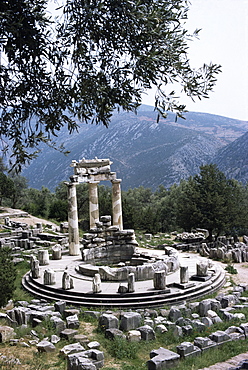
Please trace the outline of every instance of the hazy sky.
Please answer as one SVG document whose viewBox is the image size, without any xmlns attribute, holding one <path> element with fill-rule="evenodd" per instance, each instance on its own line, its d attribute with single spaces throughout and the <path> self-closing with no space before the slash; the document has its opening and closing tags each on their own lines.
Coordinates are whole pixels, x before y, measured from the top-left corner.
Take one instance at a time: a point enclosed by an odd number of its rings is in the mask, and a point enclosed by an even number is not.
<svg viewBox="0 0 248 370">
<path fill-rule="evenodd" d="M 222 73 L 218 75 L 218 81 L 209 99 L 197 100 L 194 103 L 186 98 L 181 102 L 187 104 L 187 109 L 191 111 L 210 113 L 243 120 L 248 120 L 248 0 L 191 0 L 191 5 L 188 15 L 189 19 L 187 25 L 189 31 L 193 32 L 197 27 L 202 29 L 199 35 L 199 40 L 196 39 L 190 43 L 190 58 L 192 67 L 199 68 L 205 63 L 211 62 L 222 65 Z M 153 104 L 153 98 L 146 97 L 143 101 L 147 104 Z"/>
</svg>

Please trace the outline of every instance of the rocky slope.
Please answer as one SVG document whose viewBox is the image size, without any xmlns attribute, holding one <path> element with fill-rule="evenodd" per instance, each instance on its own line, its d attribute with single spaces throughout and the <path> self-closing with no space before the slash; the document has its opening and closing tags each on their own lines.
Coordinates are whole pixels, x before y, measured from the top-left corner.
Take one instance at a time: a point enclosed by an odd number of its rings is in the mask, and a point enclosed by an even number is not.
<svg viewBox="0 0 248 370">
<path fill-rule="evenodd" d="M 90 158 L 109 158 L 113 161 L 112 170 L 117 172 L 117 176 L 123 180 L 122 185 L 123 190 L 133 187 L 143 186 L 155 189 L 161 184 L 167 187 L 197 173 L 200 165 L 209 163 L 216 157 L 219 150 L 244 134 L 248 129 L 248 123 L 223 117 L 201 113 L 187 113 L 185 120 L 180 119 L 175 122 L 175 115 L 170 114 L 167 119 L 160 119 L 157 124 L 157 115 L 151 107 L 142 106 L 137 115 L 130 113 L 123 113 L 115 114 L 108 129 L 103 126 L 83 125 L 79 128 L 79 132 L 69 136 L 64 130 L 59 137 L 58 144 L 64 143 L 66 150 L 70 150 L 70 154 L 66 156 L 46 146 L 39 156 L 23 173 L 29 180 L 29 187 L 40 188 L 44 185 L 52 190 L 62 181 L 67 181 L 73 173 L 70 163 L 73 159 Z"/>
<path fill-rule="evenodd" d="M 236 179 L 244 184 L 248 182 L 248 131 L 246 133 L 233 142 L 221 149 L 213 159 L 213 162 L 217 164 L 220 170 L 224 172 L 228 178 L 232 178 Z"/>
</svg>

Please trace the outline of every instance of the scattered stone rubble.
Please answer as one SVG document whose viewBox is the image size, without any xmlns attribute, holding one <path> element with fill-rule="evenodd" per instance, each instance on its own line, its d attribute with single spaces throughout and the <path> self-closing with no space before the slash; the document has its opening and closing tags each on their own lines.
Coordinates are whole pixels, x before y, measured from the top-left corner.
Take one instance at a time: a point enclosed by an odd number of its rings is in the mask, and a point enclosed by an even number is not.
<svg viewBox="0 0 248 370">
<path fill-rule="evenodd" d="M 229 263 L 237 263 L 248 262 L 248 237 L 243 235 L 243 241 L 237 241 L 233 238 L 227 238 L 224 236 L 222 236 L 217 239 L 216 243 L 208 245 L 207 243 L 202 243 L 199 249 L 199 253 L 203 256 L 208 257 L 215 260 L 220 260 Z"/>
<path fill-rule="evenodd" d="M 87 336 L 78 334 L 78 330 L 80 323 L 78 317 L 80 313 L 80 309 L 67 308 L 65 302 L 56 302 L 53 306 L 44 300 L 33 299 L 30 303 L 23 301 L 19 301 L 17 306 L 12 309 L 8 310 L 0 315 L 0 321 L 8 322 L 8 325 L 0 325 L 0 342 L 29 347 L 36 346 L 38 352 L 43 352 L 48 353 L 56 351 L 56 344 L 62 338 L 66 340 L 74 340 L 74 343 L 66 345 L 60 350 L 60 355 L 67 360 L 67 369 L 76 370 L 78 369 L 93 370 L 103 367 L 104 363 L 104 356 L 103 351 L 99 350 L 100 344 L 96 342 L 90 342 Z M 46 321 L 50 322 L 54 328 L 54 333 L 50 338 L 44 337 L 41 341 L 35 329 L 38 325 L 42 325 Z M 32 328 L 30 332 L 30 336 L 26 342 L 22 339 L 16 339 L 15 328 L 20 327 L 27 327 L 28 325 Z M 0 362 L 20 364 L 20 359 L 7 358 L 0 356 Z"/>
<path fill-rule="evenodd" d="M 174 247 L 181 250 L 197 250 L 201 256 L 210 258 L 214 260 L 220 260 L 227 263 L 239 263 L 248 262 L 248 237 L 244 235 L 242 238 L 221 236 L 215 239 L 213 236 L 213 242 L 206 242 L 204 233 L 190 233 L 184 232 L 181 234 L 177 234 L 176 239 L 186 244 L 175 244 Z"/>
<path fill-rule="evenodd" d="M 90 229 L 89 233 L 85 233 L 81 242 L 83 246 L 81 249 L 82 259 L 85 263 L 78 266 L 78 272 L 88 276 L 100 275 L 101 280 L 123 281 L 128 279 L 129 274 L 134 274 L 135 281 L 140 281 L 154 278 L 155 271 L 166 271 L 169 273 L 175 271 L 179 268 L 178 253 L 175 249 L 169 247 L 165 248 L 165 255 L 156 259 L 144 254 L 142 256 L 135 253 L 135 249 L 138 244 L 136 240 L 134 230 L 121 230 L 116 226 L 111 226 L 111 216 L 101 216 L 99 222 L 96 222 L 96 227 Z M 118 268 L 110 267 L 111 264 L 118 264 Z M 103 266 L 95 266 L 99 262 Z M 119 265 L 123 262 L 123 266 Z"/>
<path fill-rule="evenodd" d="M 31 228 L 28 224 L 12 221 L 9 217 L 5 217 L 4 221 L 4 225 L 0 225 L 2 229 L 0 237 L 0 247 L 11 247 L 15 262 L 20 262 L 24 253 L 27 255 L 32 253 L 41 254 L 38 258 L 41 266 L 47 264 L 48 256 L 48 249 L 51 249 L 52 253 L 52 258 L 57 259 L 62 250 L 68 248 L 68 235 L 61 232 L 64 230 L 57 230 L 48 225 L 44 228 L 41 223 L 37 223 L 35 228 Z M 58 252 L 58 244 L 60 248 Z"/>
<path fill-rule="evenodd" d="M 184 233 L 178 234 L 176 235 L 176 239 L 181 242 L 190 243 L 194 243 L 202 241 L 205 239 L 205 234 L 202 232 L 190 232 L 192 233 L 186 232 L 182 232 Z"/>
<path fill-rule="evenodd" d="M 177 347 L 177 353 L 162 347 L 152 350 L 147 364 L 148 370 L 161 370 L 174 366 L 180 361 L 185 358 L 199 355 L 203 352 L 211 349 L 233 340 L 243 340 L 248 338 L 248 323 L 245 316 L 242 312 L 237 312 L 248 306 L 248 298 L 241 295 L 248 287 L 244 285 L 234 287 L 232 294 L 226 295 L 222 294 L 214 299 L 203 299 L 203 301 L 173 306 L 169 309 L 139 309 L 135 311 L 106 311 L 102 312 L 96 311 L 83 311 L 84 315 L 95 317 L 98 321 L 99 328 L 104 331 L 105 337 L 109 339 L 120 338 L 131 342 L 155 340 L 157 333 L 167 334 L 168 330 L 172 330 L 174 335 L 182 338 L 182 342 Z M 56 352 L 56 343 L 62 338 L 71 342 L 60 349 L 60 355 L 67 360 L 67 370 L 77 370 L 81 369 L 90 370 L 98 369 L 104 366 L 104 354 L 100 348 L 100 343 L 94 341 L 90 342 L 87 336 L 78 333 L 80 308 L 68 308 L 63 301 L 50 304 L 45 300 L 33 299 L 30 303 L 20 300 L 16 306 L 0 314 L 0 323 L 5 322 L 0 327 L 0 342 L 29 347 L 36 346 L 38 352 Z M 54 331 L 50 338 L 45 337 L 40 340 L 36 332 L 36 327 L 47 321 L 52 324 Z M 224 331 L 214 331 L 207 337 L 198 335 L 215 324 L 226 320 L 232 324 Z M 16 338 L 15 328 L 31 326 L 30 335 L 27 341 Z M 191 334 L 194 330 L 198 333 L 193 342 L 183 341 L 183 338 Z M 243 322 L 240 326 L 234 326 L 235 319 Z"/>
</svg>

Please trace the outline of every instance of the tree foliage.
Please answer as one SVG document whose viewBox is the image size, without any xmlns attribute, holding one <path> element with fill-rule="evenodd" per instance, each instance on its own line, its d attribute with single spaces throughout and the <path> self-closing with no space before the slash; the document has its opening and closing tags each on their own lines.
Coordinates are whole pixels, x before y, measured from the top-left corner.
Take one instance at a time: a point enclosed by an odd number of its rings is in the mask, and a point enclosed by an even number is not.
<svg viewBox="0 0 248 370">
<path fill-rule="evenodd" d="M 189 2 L 185 0 L 131 0 L 68 0 L 61 6 L 62 16 L 52 20 L 47 11 L 48 0 L 2 0 L 0 4 L 0 41 L 1 53 L 0 76 L 0 127 L 1 137 L 11 149 L 15 160 L 18 165 L 24 164 L 36 154 L 41 142 L 46 142 L 53 146 L 52 137 L 56 136 L 64 125 L 71 132 L 77 128 L 78 120 L 82 122 L 101 123 L 108 127 L 113 112 L 116 108 L 134 112 L 142 99 L 142 92 L 156 85 L 157 91 L 154 101 L 156 109 L 163 115 L 167 110 L 176 111 L 179 115 L 186 107 L 180 104 L 168 84 L 177 82 L 186 94 L 192 97 L 207 97 L 216 82 L 216 74 L 220 71 L 220 67 L 214 64 L 206 65 L 198 69 L 191 67 L 188 55 L 188 43 L 194 35 L 190 35 L 185 28 Z"/>
<path fill-rule="evenodd" d="M 222 172 L 218 169 L 216 165 L 211 164 L 200 167 L 200 174 L 195 176 L 182 184 L 182 190 L 181 194 L 178 198 L 178 222 L 184 229 L 189 230 L 195 227 L 205 228 L 209 230 L 211 236 L 213 231 L 218 235 L 222 232 L 229 230 L 236 225 L 240 224 L 240 214 L 243 208 L 242 206 L 241 185 L 232 180 L 228 180 Z"/>
<path fill-rule="evenodd" d="M 180 230 L 190 231 L 196 228 L 209 229 L 210 235 L 224 233 L 230 235 L 242 235 L 248 233 L 248 186 L 231 179 L 227 179 L 215 164 L 201 166 L 199 174 L 172 186 L 168 189 L 161 185 L 155 192 L 148 188 L 141 187 L 122 191 L 122 207 L 124 228 L 138 229 L 153 233 Z M 25 179 L 18 176 L 10 177 L 0 171 L 0 200 L 3 206 L 13 206 L 14 199 L 20 208 L 36 216 L 54 219 L 58 221 L 66 221 L 68 213 L 67 190 L 65 183 L 60 183 L 54 193 L 44 187 L 40 190 L 27 187 Z M 78 217 L 82 228 L 85 232 L 89 227 L 89 193 L 88 184 L 77 184 L 77 197 Z M 112 215 L 112 196 L 110 187 L 99 185 L 98 189 L 99 215 Z"/>
<path fill-rule="evenodd" d="M 1 285 L 0 294 L 0 307 L 5 306 L 7 303 L 12 297 L 13 292 L 15 287 L 14 285 L 16 276 L 14 263 L 13 264 L 11 253 L 11 249 L 7 247 L 3 247 L 1 248 L 0 249 L 0 267 L 1 265 L 0 274 L 0 287 Z"/>
</svg>

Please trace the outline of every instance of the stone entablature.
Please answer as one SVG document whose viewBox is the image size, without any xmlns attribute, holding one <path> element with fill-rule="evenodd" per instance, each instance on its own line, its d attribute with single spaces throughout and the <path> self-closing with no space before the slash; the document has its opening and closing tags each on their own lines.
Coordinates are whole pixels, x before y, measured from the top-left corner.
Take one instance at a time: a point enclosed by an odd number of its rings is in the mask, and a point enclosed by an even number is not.
<svg viewBox="0 0 248 370">
<path fill-rule="evenodd" d="M 89 182 L 93 181 L 103 181 L 107 180 L 111 181 L 116 179 L 116 173 L 110 171 L 110 166 L 113 162 L 108 159 L 100 159 L 96 158 L 92 160 L 88 160 L 83 158 L 84 159 L 77 161 L 73 160 L 70 166 L 74 168 L 74 181 L 90 183 Z"/>
<path fill-rule="evenodd" d="M 68 214 L 69 236 L 69 249 L 70 255 L 79 255 L 80 253 L 78 226 L 77 201 L 76 200 L 76 185 L 80 183 L 88 183 L 89 187 L 89 210 L 90 228 L 94 228 L 99 221 L 98 187 L 99 181 L 111 181 L 112 185 L 112 201 L 113 223 L 114 226 L 118 226 L 119 230 L 123 229 L 122 209 L 121 198 L 121 180 L 116 178 L 116 173 L 110 171 L 110 165 L 113 163 L 108 159 L 102 159 L 94 158 L 96 159 L 89 160 L 83 159 L 78 162 L 74 159 L 71 165 L 74 169 L 74 174 L 70 178 L 70 183 L 66 183 L 68 187 Z"/>
</svg>

